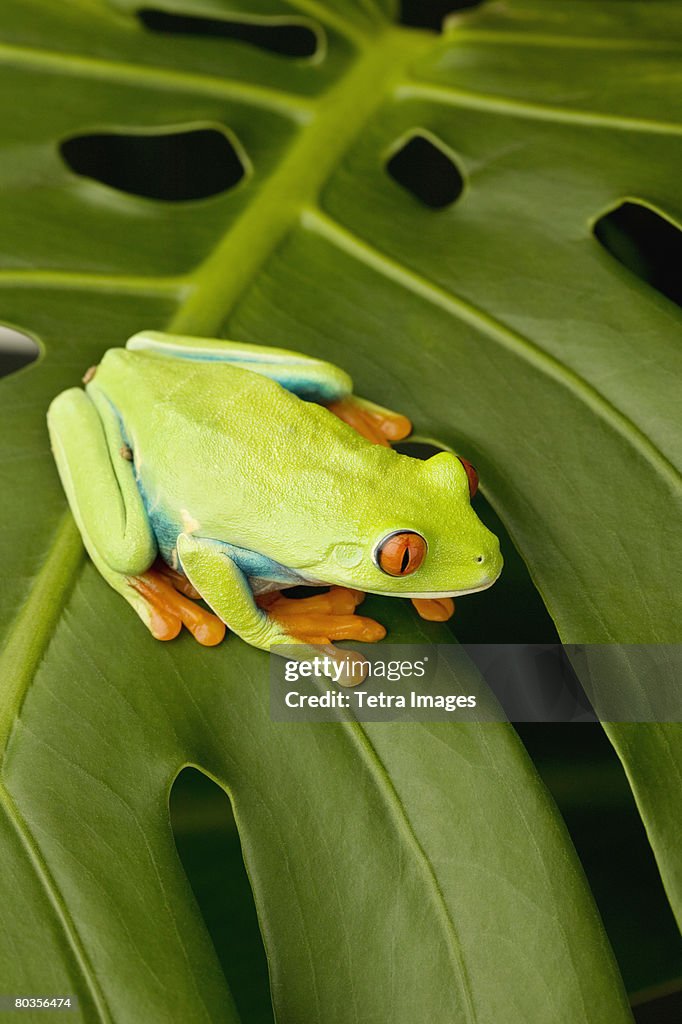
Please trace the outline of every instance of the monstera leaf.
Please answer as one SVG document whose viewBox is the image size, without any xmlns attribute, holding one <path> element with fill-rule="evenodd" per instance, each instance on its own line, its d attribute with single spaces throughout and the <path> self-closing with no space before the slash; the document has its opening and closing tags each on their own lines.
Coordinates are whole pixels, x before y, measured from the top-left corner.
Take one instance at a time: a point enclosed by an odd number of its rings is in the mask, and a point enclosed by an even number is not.
<svg viewBox="0 0 682 1024">
<path fill-rule="evenodd" d="M 680 11 L 674 3 L 522 1 L 491 5 L 450 21 L 442 36 L 397 26 L 393 0 L 162 0 L 140 11 L 132 0 L 4 0 L 1 30 L 2 157 L 0 318 L 39 340 L 41 360 L 2 383 L 1 473 L 3 499 L 0 690 L 3 993 L 77 995 L 82 1020 L 232 1021 L 240 1018 L 176 853 L 168 813 L 168 792 L 181 767 L 195 764 L 230 793 L 269 960 L 273 1004 L 279 1022 L 625 1021 L 629 1011 L 604 933 L 565 829 L 512 728 L 501 725 L 277 725 L 268 714 L 268 658 L 232 637 L 217 650 L 200 649 L 187 636 L 158 645 L 85 559 L 49 454 L 44 418 L 49 401 L 110 348 L 145 326 L 291 347 L 332 360 L 352 372 L 358 392 L 410 415 L 418 430 L 468 453 L 565 641 L 660 643 L 678 639 L 671 572 L 681 544 L 674 368 L 679 365 L 678 313 L 672 302 L 604 241 L 610 214 L 626 202 L 670 228 L 677 217 L 680 134 L 672 117 Z M 670 895 L 679 909 L 682 739 L 676 725 L 609 727 L 636 793 Z M 377 600 L 373 608 L 396 640 L 453 639 L 444 626 L 425 629 L 403 603 Z M 290 33 L 290 54 L 269 52 L 273 26 Z M 186 183 L 165 173 L 168 160 L 185 167 Z"/>
</svg>

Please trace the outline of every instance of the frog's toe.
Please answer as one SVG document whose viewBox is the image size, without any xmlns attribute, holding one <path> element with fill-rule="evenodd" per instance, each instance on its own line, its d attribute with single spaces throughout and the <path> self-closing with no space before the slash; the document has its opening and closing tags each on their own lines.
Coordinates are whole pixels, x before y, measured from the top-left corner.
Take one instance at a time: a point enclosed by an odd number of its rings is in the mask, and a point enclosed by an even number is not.
<svg viewBox="0 0 682 1024">
<path fill-rule="evenodd" d="M 194 600 L 201 600 L 201 595 L 191 583 L 188 578 L 175 570 L 159 558 L 155 563 L 153 568 L 166 578 L 176 590 L 185 596 Z"/>
<path fill-rule="evenodd" d="M 259 606 L 269 611 L 275 610 L 281 614 L 301 615 L 307 613 L 340 614 L 352 615 L 356 607 L 363 601 L 365 596 L 363 592 L 339 586 L 333 586 L 326 592 L 314 594 L 304 598 L 288 598 L 281 591 L 263 595 L 256 600 Z"/>
<path fill-rule="evenodd" d="M 449 597 L 443 597 L 441 598 L 411 598 L 412 602 L 420 617 L 426 620 L 440 622 L 448 621 L 454 613 L 455 607 L 453 599 Z"/>
<path fill-rule="evenodd" d="M 183 578 L 166 567 L 160 568 L 155 567 L 140 575 L 129 579 L 130 584 L 144 600 L 148 609 L 148 625 L 154 637 L 161 640 L 170 640 L 177 636 L 183 624 L 189 630 L 198 642 L 204 646 L 214 646 L 223 640 L 226 626 L 217 616 L 189 600 L 185 594 L 192 596 L 197 593 L 189 583 L 184 587 Z"/>
<path fill-rule="evenodd" d="M 363 616 L 319 613 L 310 612 L 293 614 L 275 612 L 271 614 L 294 636 L 312 643 L 311 638 L 325 638 L 326 642 L 337 640 L 356 640 L 370 643 L 377 642 L 386 636 L 386 629 L 376 621 Z"/>
<path fill-rule="evenodd" d="M 154 638 L 163 641 L 173 640 L 180 633 L 182 626 L 182 620 L 173 614 L 167 609 L 152 604 L 147 596 L 146 600 L 149 615 L 148 624 L 151 633 Z M 144 597 L 146 596 L 141 589 L 137 591 Z"/>
<path fill-rule="evenodd" d="M 281 594 L 269 595 L 258 599 L 258 603 L 293 637 L 311 644 L 329 644 L 332 640 L 352 639 L 367 642 L 376 642 L 386 635 L 386 629 L 372 619 L 354 614 L 357 607 L 364 599 L 364 593 L 344 587 L 332 587 L 328 592 L 314 595 L 308 598 L 292 599 Z"/>
<path fill-rule="evenodd" d="M 391 442 L 401 441 L 412 432 L 412 424 L 405 416 L 353 396 L 348 396 L 328 406 L 328 410 L 358 431 L 361 435 L 374 443 L 389 446 Z"/>
<path fill-rule="evenodd" d="M 384 438 L 390 442 L 398 442 L 408 437 L 412 431 L 412 422 L 403 415 L 366 402 L 363 410 L 368 419 Z"/>
<path fill-rule="evenodd" d="M 358 652 L 346 649 L 339 649 L 330 644 L 325 644 L 325 653 L 330 656 L 337 666 L 334 675 L 335 681 L 340 685 L 348 688 L 357 686 L 364 682 L 369 672 L 369 662 Z"/>
</svg>

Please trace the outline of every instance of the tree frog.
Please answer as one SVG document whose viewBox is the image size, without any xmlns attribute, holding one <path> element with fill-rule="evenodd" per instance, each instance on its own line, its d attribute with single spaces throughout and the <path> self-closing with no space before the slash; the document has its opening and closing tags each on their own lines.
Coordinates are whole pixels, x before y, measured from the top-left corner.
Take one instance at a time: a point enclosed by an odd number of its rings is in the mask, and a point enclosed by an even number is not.
<svg viewBox="0 0 682 1024">
<path fill-rule="evenodd" d="M 446 619 L 453 611 L 452 597 L 482 590 L 494 583 L 503 567 L 498 540 L 478 519 L 469 500 L 478 482 L 473 467 L 452 452 L 442 452 L 424 461 L 396 452 L 389 444 L 408 436 L 412 426 L 405 417 L 353 395 L 351 378 L 335 365 L 289 351 L 236 342 L 142 332 L 129 339 L 125 347 L 110 349 L 84 379 L 86 389 L 72 388 L 55 397 L 47 414 L 51 443 L 62 483 L 87 550 L 104 579 L 130 603 L 156 639 L 170 640 L 185 626 L 201 644 L 211 646 L 223 640 L 226 624 L 247 642 L 259 648 L 295 643 L 330 645 L 341 638 L 376 642 L 386 634 L 383 626 L 355 612 L 366 592 L 411 599 L 424 618 Z M 330 586 L 330 591 L 297 600 L 281 592 L 296 585 Z M 194 602 L 201 597 L 211 611 Z"/>
</svg>

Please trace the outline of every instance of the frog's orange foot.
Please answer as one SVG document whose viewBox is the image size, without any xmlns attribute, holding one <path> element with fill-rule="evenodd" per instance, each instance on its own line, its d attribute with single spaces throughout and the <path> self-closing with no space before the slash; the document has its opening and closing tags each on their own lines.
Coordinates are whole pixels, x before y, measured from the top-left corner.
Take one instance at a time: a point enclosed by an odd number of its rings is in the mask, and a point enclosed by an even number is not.
<svg viewBox="0 0 682 1024">
<path fill-rule="evenodd" d="M 389 447 L 391 442 L 401 441 L 412 432 L 412 424 L 405 416 L 353 396 L 348 396 L 328 406 L 329 411 L 357 430 L 361 435 L 374 443 Z"/>
<path fill-rule="evenodd" d="M 444 597 L 440 598 L 412 598 L 412 603 L 417 611 L 421 618 L 430 621 L 442 622 L 450 619 L 454 613 L 455 608 L 454 601 L 449 597 Z"/>
<path fill-rule="evenodd" d="M 141 575 L 129 578 L 129 583 L 146 602 L 149 614 L 148 625 L 153 636 L 160 640 L 170 640 L 177 636 L 184 624 L 199 643 L 205 646 L 214 646 L 223 640 L 226 629 L 225 625 L 217 616 L 189 600 L 200 596 L 187 579 L 158 560 L 154 566 Z"/>
<path fill-rule="evenodd" d="M 256 602 L 293 637 L 310 644 L 328 645 L 334 640 L 355 640 L 375 643 L 386 635 L 386 629 L 374 620 L 355 614 L 355 610 L 364 598 L 364 593 L 342 587 L 333 587 L 327 592 L 300 599 L 288 598 L 279 593 L 261 595 Z"/>
</svg>

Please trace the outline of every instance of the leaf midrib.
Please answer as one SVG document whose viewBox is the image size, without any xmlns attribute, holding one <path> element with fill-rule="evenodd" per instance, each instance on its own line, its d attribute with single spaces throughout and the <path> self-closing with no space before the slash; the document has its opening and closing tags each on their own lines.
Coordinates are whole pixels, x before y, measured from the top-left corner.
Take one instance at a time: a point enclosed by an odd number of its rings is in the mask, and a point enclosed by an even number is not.
<svg viewBox="0 0 682 1024">
<path fill-rule="evenodd" d="M 299 133 L 281 163 L 210 254 L 191 276 L 194 292 L 171 321 L 168 329 L 181 333 L 194 332 L 209 336 L 217 334 L 229 311 L 276 246 L 300 219 L 303 209 L 316 203 L 322 187 L 346 150 L 404 76 L 406 67 L 432 43 L 423 33 L 388 27 L 376 40 L 375 45 L 360 53 L 350 71 L 318 101 L 314 117 Z"/>
</svg>

